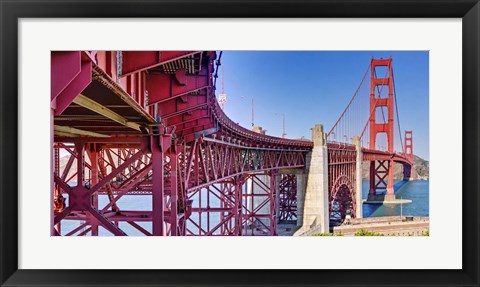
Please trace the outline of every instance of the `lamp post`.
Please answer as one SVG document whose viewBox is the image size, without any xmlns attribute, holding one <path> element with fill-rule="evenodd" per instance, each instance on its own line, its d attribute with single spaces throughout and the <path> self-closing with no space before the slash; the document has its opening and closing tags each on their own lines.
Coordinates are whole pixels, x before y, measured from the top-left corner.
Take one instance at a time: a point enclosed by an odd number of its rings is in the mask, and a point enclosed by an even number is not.
<svg viewBox="0 0 480 287">
<path fill-rule="evenodd" d="M 251 114 L 252 112 L 252 130 L 254 127 L 254 98 L 252 95 L 251 101 L 251 105 L 252 109 Z"/>
<path fill-rule="evenodd" d="M 252 121 L 251 123 L 252 129 L 253 131 L 254 125 L 254 98 L 252 95 L 251 100 L 251 115 Z M 241 96 L 242 99 L 246 97 L 242 96 Z"/>
<path fill-rule="evenodd" d="M 401 210 L 400 214 L 400 218 L 401 222 L 403 221 L 402 216 L 403 218 L 403 198 L 401 195 L 401 201 L 400 202 L 401 208 L 400 212 Z"/>
<path fill-rule="evenodd" d="M 275 113 L 275 115 L 281 115 L 283 119 L 283 132 L 281 137 L 284 138 L 286 137 L 285 126 L 285 114 L 283 113 Z"/>
</svg>

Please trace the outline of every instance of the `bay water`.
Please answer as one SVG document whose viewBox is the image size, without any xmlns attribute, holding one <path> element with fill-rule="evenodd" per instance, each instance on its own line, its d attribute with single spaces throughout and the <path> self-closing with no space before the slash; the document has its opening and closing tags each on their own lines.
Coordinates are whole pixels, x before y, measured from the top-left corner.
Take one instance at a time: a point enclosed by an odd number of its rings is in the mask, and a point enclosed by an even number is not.
<svg viewBox="0 0 480 287">
<path fill-rule="evenodd" d="M 400 182 L 396 182 L 396 198 L 411 199 L 412 203 L 403 205 L 397 204 L 393 205 L 387 204 L 381 205 L 363 204 L 363 217 L 399 216 L 401 212 L 404 216 L 429 216 L 429 180 L 418 180 L 404 183 Z M 152 203 L 150 195 L 125 195 L 116 204 L 123 210 L 151 210 Z M 73 221 L 63 220 L 61 224 L 61 234 L 64 235 L 85 222 L 79 221 Z M 141 232 L 125 222 L 120 222 L 119 227 L 131 236 L 144 236 Z M 369 184 L 369 180 L 362 181 L 362 196 L 365 200 L 368 196 Z M 99 207 L 105 206 L 108 202 L 108 197 L 105 195 L 99 195 Z M 152 227 L 151 222 L 136 222 L 141 226 L 147 230 L 151 231 Z M 99 226 L 99 236 L 111 236 L 111 233 Z M 212 226 L 215 226 L 215 222 L 219 220 L 219 214 L 213 214 L 211 220 Z M 206 214 L 202 214 L 202 221 L 207 222 Z M 193 217 L 198 217 L 198 214 L 192 214 Z M 194 206 L 198 207 L 198 203 L 194 202 Z M 201 207 L 205 207 L 204 202 Z M 189 228 L 196 228 L 191 226 Z"/>
</svg>

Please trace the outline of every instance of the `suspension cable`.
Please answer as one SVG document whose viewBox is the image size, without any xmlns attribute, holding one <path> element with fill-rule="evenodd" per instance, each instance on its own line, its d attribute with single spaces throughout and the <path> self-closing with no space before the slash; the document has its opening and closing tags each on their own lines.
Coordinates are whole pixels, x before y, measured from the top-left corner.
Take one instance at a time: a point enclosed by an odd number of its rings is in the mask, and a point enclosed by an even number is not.
<svg viewBox="0 0 480 287">
<path fill-rule="evenodd" d="M 372 109 L 365 125 L 359 137 L 360 140 L 362 138 L 365 131 L 369 124 L 370 120 L 370 118 L 375 111 L 375 106 L 376 108 L 377 103 L 380 98 L 376 98 L 375 104 L 373 109 Z M 389 72 L 390 65 L 389 65 L 386 71 L 384 78 L 386 77 L 388 70 Z M 380 95 L 383 89 L 384 85 L 382 85 L 380 89 Z"/>
<path fill-rule="evenodd" d="M 336 127 L 352 103 L 358 93 L 359 90 L 367 74 L 370 69 L 370 63 L 365 73 L 363 76 L 361 81 L 354 94 L 347 105 L 347 106 L 342 113 L 336 122 L 327 134 L 327 138 L 329 137 L 332 132 Z"/>
<path fill-rule="evenodd" d="M 385 106 L 381 106 L 381 108 L 380 106 L 384 123 L 388 123 L 387 122 L 385 118 L 384 111 L 383 107 Z M 377 85 L 376 88 L 376 89 L 378 93 L 378 94 L 379 99 L 381 95 L 381 91 Z M 377 78 L 377 74 L 375 70 L 374 69 L 375 78 Z M 387 71 L 389 70 L 388 68 Z M 386 73 L 387 75 L 387 72 Z"/>
<path fill-rule="evenodd" d="M 392 69 L 392 73 L 393 85 L 394 95 L 395 105 L 397 120 L 399 131 L 400 141 L 403 153 L 405 153 L 404 145 L 403 144 L 403 140 L 401 132 L 400 122 L 399 117 L 398 107 L 396 95 L 395 83 L 393 75 L 393 66 Z"/>
</svg>

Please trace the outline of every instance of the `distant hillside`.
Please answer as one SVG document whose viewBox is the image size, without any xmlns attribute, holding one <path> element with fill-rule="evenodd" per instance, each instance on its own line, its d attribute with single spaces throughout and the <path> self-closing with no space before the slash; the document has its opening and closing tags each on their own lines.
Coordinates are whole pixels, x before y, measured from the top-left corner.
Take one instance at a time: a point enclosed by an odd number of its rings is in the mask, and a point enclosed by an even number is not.
<svg viewBox="0 0 480 287">
<path fill-rule="evenodd" d="M 429 161 L 423 159 L 415 155 L 414 156 L 414 164 L 411 175 L 413 180 L 424 179 L 429 179 Z M 403 168 L 401 164 L 394 164 L 394 179 L 403 179 Z M 369 168 L 370 166 L 368 162 L 364 162 L 362 165 L 362 176 L 365 180 L 369 178 Z"/>
<path fill-rule="evenodd" d="M 60 158 L 60 171 L 61 171 L 60 175 L 62 175 L 65 169 L 68 162 L 70 156 L 68 155 L 66 155 Z M 70 168 L 69 172 L 66 178 L 67 179 L 72 177 L 77 171 L 77 162 L 75 158 Z M 87 155 L 85 158 L 85 160 L 87 163 L 91 163 Z M 76 182 L 77 178 L 75 177 L 74 177 L 70 180 Z M 88 170 L 86 168 L 85 170 L 85 174 L 88 174 Z"/>
<path fill-rule="evenodd" d="M 412 174 L 413 179 L 421 179 L 419 178 L 428 179 L 429 177 L 429 161 L 423 159 L 415 155 L 414 156 L 414 164 Z"/>
</svg>

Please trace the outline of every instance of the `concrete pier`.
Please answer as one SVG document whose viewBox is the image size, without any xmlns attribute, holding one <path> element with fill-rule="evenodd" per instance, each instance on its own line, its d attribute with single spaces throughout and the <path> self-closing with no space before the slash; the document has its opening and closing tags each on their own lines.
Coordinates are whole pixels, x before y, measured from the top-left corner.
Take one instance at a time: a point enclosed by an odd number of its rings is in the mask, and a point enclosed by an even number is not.
<svg viewBox="0 0 480 287">
<path fill-rule="evenodd" d="M 323 130 L 323 125 L 317 124 L 312 130 L 312 138 L 314 145 L 311 153 L 307 154 L 306 161 L 306 167 L 307 179 L 304 200 L 297 197 L 297 202 L 303 202 L 303 218 L 302 226 L 297 233 L 301 233 L 315 227 L 319 228 L 320 232 L 329 232 L 328 183 L 328 157 L 326 141 L 326 135 Z M 301 206 L 298 206 L 298 210 L 301 210 Z M 296 194 L 302 194 L 300 192 Z"/>
<path fill-rule="evenodd" d="M 306 192 L 307 174 L 303 173 L 298 173 L 296 174 L 297 186 L 297 226 L 303 226 L 304 206 L 305 194 Z"/>
<path fill-rule="evenodd" d="M 355 182 L 356 198 L 356 218 L 362 218 L 363 216 L 363 210 L 362 189 L 362 150 L 361 143 L 358 136 L 353 137 L 353 144 L 355 145 L 357 154 L 356 161 L 356 178 Z"/>
</svg>

